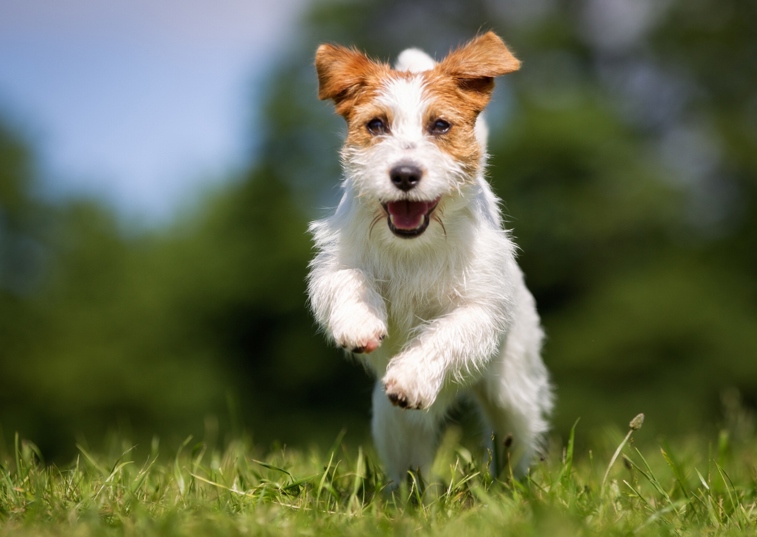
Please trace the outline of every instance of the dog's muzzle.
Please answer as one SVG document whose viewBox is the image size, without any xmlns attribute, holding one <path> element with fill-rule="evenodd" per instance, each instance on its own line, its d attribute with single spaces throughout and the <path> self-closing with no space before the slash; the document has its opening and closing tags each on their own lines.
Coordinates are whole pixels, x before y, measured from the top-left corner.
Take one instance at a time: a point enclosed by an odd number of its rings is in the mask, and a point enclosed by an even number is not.
<svg viewBox="0 0 757 537">
<path fill-rule="evenodd" d="M 435 200 L 431 201 L 418 201 L 402 200 L 384 203 L 383 207 L 388 216 L 387 220 L 389 228 L 394 235 L 403 238 L 413 238 L 419 236 L 425 231 L 429 224 L 431 215 L 439 202 L 439 197 Z"/>
</svg>

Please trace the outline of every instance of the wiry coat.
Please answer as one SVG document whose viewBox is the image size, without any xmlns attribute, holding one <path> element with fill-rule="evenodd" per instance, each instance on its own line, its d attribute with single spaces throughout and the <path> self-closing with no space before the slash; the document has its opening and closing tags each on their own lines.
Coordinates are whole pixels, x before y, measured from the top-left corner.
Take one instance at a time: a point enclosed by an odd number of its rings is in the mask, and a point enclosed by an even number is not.
<svg viewBox="0 0 757 537">
<path fill-rule="evenodd" d="M 524 473 L 545 430 L 552 402 L 547 373 L 540 357 L 542 333 L 534 302 L 515 259 L 515 246 L 503 227 L 498 201 L 483 176 L 486 157 L 486 128 L 480 115 L 490 98 L 494 77 L 516 70 L 520 65 L 498 37 L 490 32 L 471 41 L 437 64 L 421 51 L 410 49 L 401 55 L 396 70 L 372 61 L 355 50 L 322 44 L 316 56 L 321 98 L 334 100 L 337 111 L 348 121 L 348 134 L 342 152 L 344 194 L 334 215 L 310 225 L 318 252 L 311 265 L 308 288 L 311 306 L 319 324 L 337 345 L 364 356 L 366 365 L 377 375 L 372 426 L 376 447 L 390 478 L 397 484 L 408 469 L 427 469 L 434 457 L 440 421 L 462 392 L 471 392 L 480 404 L 485 421 L 500 440 L 512 439 L 510 458 L 516 473 Z M 411 184 L 400 173 L 412 169 Z"/>
</svg>

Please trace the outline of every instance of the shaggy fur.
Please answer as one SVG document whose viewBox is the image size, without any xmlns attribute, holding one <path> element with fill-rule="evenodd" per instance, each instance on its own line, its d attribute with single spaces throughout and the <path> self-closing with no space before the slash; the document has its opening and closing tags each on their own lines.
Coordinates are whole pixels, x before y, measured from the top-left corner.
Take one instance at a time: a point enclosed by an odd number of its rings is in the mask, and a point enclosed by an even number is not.
<svg viewBox="0 0 757 537">
<path fill-rule="evenodd" d="M 348 132 L 341 154 L 345 174 L 341 201 L 334 215 L 310 225 L 318 252 L 310 267 L 308 291 L 313 313 L 329 338 L 349 352 L 360 354 L 377 379 L 373 395 L 372 435 L 390 480 L 398 484 L 409 469 L 425 471 L 433 461 L 440 426 L 448 409 L 465 392 L 476 398 L 486 424 L 504 446 L 495 446 L 494 453 L 506 451 L 516 474 L 524 475 L 546 429 L 552 401 L 548 375 L 539 354 L 543 335 L 534 302 L 515 259 L 516 247 L 504 229 L 498 202 L 484 176 L 487 130 L 481 114 L 490 98 L 495 77 L 517 70 L 520 64 L 496 35 L 486 32 L 437 63 L 417 48 L 402 52 L 395 69 L 372 60 L 355 50 L 327 44 L 319 46 L 316 57 L 320 99 L 333 99 L 337 112 L 347 120 Z"/>
</svg>

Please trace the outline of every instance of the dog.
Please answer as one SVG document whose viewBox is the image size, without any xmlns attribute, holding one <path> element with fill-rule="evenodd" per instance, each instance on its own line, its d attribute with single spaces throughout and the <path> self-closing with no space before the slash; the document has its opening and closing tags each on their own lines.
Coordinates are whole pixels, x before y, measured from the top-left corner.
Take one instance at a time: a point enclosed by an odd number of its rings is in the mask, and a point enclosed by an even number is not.
<svg viewBox="0 0 757 537">
<path fill-rule="evenodd" d="M 533 297 L 516 262 L 516 246 L 504 228 L 498 200 L 485 178 L 487 128 L 481 114 L 491 98 L 495 78 L 518 70 L 521 64 L 497 35 L 488 31 L 453 51 L 438 63 L 419 49 L 407 49 L 399 57 L 394 69 L 351 48 L 330 44 L 320 45 L 315 56 L 319 99 L 333 101 L 336 112 L 346 120 L 348 131 L 340 154 L 344 172 L 343 195 L 333 215 L 309 225 L 317 249 L 308 274 L 309 304 L 318 323 L 336 345 L 360 356 L 377 378 L 372 398 L 373 414 L 371 427 L 375 446 L 389 479 L 397 486 L 411 470 L 427 477 L 447 411 L 465 392 L 473 396 L 495 443 L 491 462 L 494 475 L 508 463 L 514 475 L 523 476 L 542 445 L 554 399 L 547 372 L 541 358 L 543 333 Z"/>
</svg>

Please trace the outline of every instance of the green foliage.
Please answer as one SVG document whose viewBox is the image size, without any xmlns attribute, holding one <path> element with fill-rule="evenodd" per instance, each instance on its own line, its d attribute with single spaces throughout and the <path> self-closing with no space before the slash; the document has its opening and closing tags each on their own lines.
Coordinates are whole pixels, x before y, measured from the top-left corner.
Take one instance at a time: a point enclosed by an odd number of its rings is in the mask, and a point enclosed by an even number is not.
<svg viewBox="0 0 757 537">
<path fill-rule="evenodd" d="M 649 3 L 638 34 L 626 41 L 616 25 L 630 19 L 605 10 L 619 2 L 493 2 L 482 0 L 315 2 L 298 32 L 299 40 L 266 81 L 255 154 L 245 171 L 204 196 L 178 220 L 160 229 L 134 231 L 92 200 L 43 201 L 36 195 L 41 183 L 32 145 L 0 123 L 0 440 L 12 443 L 14 431 L 34 440 L 48 460 L 70 459 L 76 437 L 97 438 L 114 428 L 144 446 L 156 431 L 172 443 L 190 434 L 220 437 L 246 428 L 254 432 L 256 444 L 327 442 L 344 426 L 353 438 L 363 439 L 369 414 L 370 379 L 324 343 L 307 311 L 304 279 L 311 253 L 306 224 L 337 201 L 341 119 L 317 99 L 312 55 L 318 42 L 352 43 L 387 61 L 407 46 L 420 46 L 439 57 L 483 28 L 500 32 L 524 62 L 522 69 L 499 82 L 489 111 L 491 167 L 489 173 L 521 251 L 520 260 L 543 317 L 548 339 L 544 354 L 558 390 L 555 431 L 566 438 L 577 416 L 588 432 L 644 407 L 653 427 L 671 436 L 702 427 L 712 431 L 737 392 L 748 406 L 757 401 L 757 248 L 757 154 L 754 7 L 738 0 Z M 702 469 L 706 481 L 717 474 Z"/>
<path fill-rule="evenodd" d="M 520 535 L 750 535 L 757 520 L 757 494 L 754 481 L 754 436 L 736 443 L 721 441 L 721 450 L 707 454 L 707 438 L 700 435 L 661 449 L 636 447 L 628 434 L 617 450 L 623 452 L 622 464 L 609 456 L 616 445 L 605 442 L 591 450 L 574 450 L 575 427 L 566 450 L 536 465 L 526 480 L 492 479 L 481 462 L 458 444 L 453 430 L 444 439 L 429 481 L 412 474 L 398 490 L 390 491 L 371 453 L 345 447 L 339 438 L 332 449 L 259 451 L 248 439 L 234 439 L 222 451 L 188 438 L 169 457 L 156 438 L 149 449 L 138 450 L 123 440 L 113 440 L 106 452 L 93 452 L 81 446 L 73 463 L 59 467 L 42 465 L 35 445 L 17 438 L 14 448 L 0 463 L 0 535 L 233 535 L 250 534 L 470 535 L 493 534 Z M 616 444 L 623 435 L 615 429 L 607 434 Z M 645 432 L 631 429 L 637 437 Z"/>
<path fill-rule="evenodd" d="M 134 237 L 124 236 L 111 214 L 88 202 L 70 203 L 57 213 L 56 228 L 50 238 L 48 273 L 36 290 L 21 301 L 34 319 L 34 334 L 26 334 L 25 347 L 15 355 L 6 346 L 2 365 L 5 403 L 0 409 L 0 422 L 8 432 L 19 431 L 37 440 L 45 453 L 56 456 L 69 455 L 59 446 L 68 445 L 79 435 L 92 436 L 101 430 L 120 429 L 144 441 L 156 430 L 201 432 L 209 428 L 229 432 L 229 404 L 236 408 L 232 418 L 254 426 L 255 433 L 265 440 L 298 441 L 330 435 L 354 418 L 339 411 L 344 401 L 335 399 L 339 392 L 357 397 L 348 380 L 350 375 L 361 374 L 343 361 L 336 352 L 328 351 L 321 337 L 316 334 L 305 305 L 305 273 L 310 254 L 307 221 L 276 174 L 262 171 L 216 195 L 201 214 L 172 228 Z M 333 412 L 335 427 L 324 430 L 315 420 Z M 282 430 L 279 424 L 286 419 L 291 429 Z M 323 393 L 307 389 L 319 384 Z M 16 340 L 25 334 L 13 333 Z"/>
<path fill-rule="evenodd" d="M 287 167 L 286 180 L 311 193 L 305 199 L 334 192 L 337 136 L 329 153 L 323 140 L 301 134 L 303 129 L 331 133 L 342 121 L 313 104 L 312 51 L 321 40 L 351 43 L 386 61 L 408 46 L 420 46 L 439 57 L 484 27 L 500 32 L 524 62 L 522 70 L 500 80 L 488 113 L 491 162 L 489 174 L 521 250 L 520 261 L 540 309 L 548 336 L 545 357 L 556 383 L 558 397 L 557 430 L 566 435 L 576 415 L 591 425 L 604 423 L 643 405 L 662 431 L 684 433 L 691 427 L 686 417 L 694 415 L 711 427 L 720 417 L 720 394 L 729 387 L 739 388 L 750 403 L 756 398 L 757 378 L 752 359 L 757 353 L 757 304 L 755 237 L 757 208 L 757 130 L 753 120 L 757 93 L 749 75 L 755 67 L 745 59 L 757 49 L 744 18 L 750 10 L 737 1 L 674 2 L 650 9 L 635 39 L 612 36 L 615 27 L 622 34 L 624 16 L 596 3 L 555 2 L 528 7 L 523 2 L 386 1 L 324 2 L 314 8 L 308 45 L 284 67 L 271 89 L 273 117 L 283 108 L 300 124 L 299 136 L 287 139 L 286 149 L 299 156 Z"/>
</svg>

